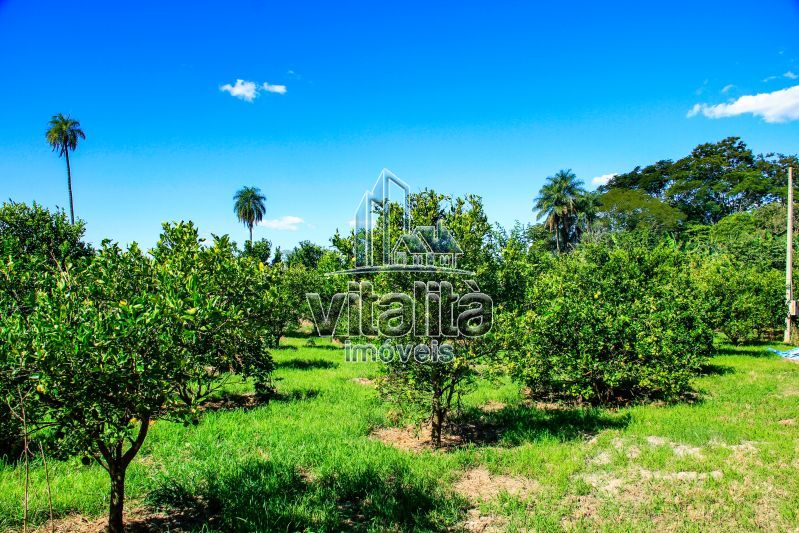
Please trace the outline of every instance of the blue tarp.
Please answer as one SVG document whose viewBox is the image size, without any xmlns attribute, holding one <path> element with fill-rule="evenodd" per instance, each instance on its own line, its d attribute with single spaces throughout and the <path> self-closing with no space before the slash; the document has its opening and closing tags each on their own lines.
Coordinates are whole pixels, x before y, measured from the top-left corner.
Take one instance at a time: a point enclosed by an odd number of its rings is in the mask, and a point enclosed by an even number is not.
<svg viewBox="0 0 799 533">
<path fill-rule="evenodd" d="M 782 351 L 777 350 L 773 348 L 768 348 L 769 351 L 775 353 L 781 357 L 788 359 L 799 359 L 799 348 L 795 348 L 790 350 Z"/>
</svg>

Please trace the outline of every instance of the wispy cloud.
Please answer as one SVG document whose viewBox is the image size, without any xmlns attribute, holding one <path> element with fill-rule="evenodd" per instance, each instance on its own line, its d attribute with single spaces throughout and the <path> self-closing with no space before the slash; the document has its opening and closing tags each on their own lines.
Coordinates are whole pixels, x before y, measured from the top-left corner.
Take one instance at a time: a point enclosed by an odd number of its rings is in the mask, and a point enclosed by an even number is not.
<svg viewBox="0 0 799 533">
<path fill-rule="evenodd" d="M 286 94 L 288 88 L 284 85 L 265 83 L 259 84 L 253 81 L 249 81 L 241 79 L 237 79 L 234 85 L 226 84 L 219 87 L 222 92 L 228 92 L 230 95 L 248 102 L 252 102 L 262 91 L 279 94 Z"/>
<path fill-rule="evenodd" d="M 696 103 L 686 115 L 692 117 L 701 114 L 708 118 L 714 119 L 738 116 L 745 114 L 761 117 L 767 123 L 778 123 L 791 121 L 799 119 L 799 84 L 792 87 L 768 93 L 762 93 L 754 95 L 746 95 L 729 102 L 715 105 L 702 104 Z"/>
<path fill-rule="evenodd" d="M 228 84 L 222 85 L 220 88 L 221 91 L 230 93 L 231 96 L 250 102 L 252 102 L 257 95 L 257 88 L 255 82 L 242 80 L 243 79 L 237 79 L 234 85 Z"/>
<path fill-rule="evenodd" d="M 725 94 L 735 87 L 736 86 L 732 84 L 728 84 L 722 88 L 721 93 L 723 93 Z"/>
<path fill-rule="evenodd" d="M 798 78 L 799 76 L 790 70 L 789 70 L 781 75 L 777 75 L 769 76 L 763 79 L 763 82 L 769 82 L 780 78 L 784 78 L 793 80 Z"/>
<path fill-rule="evenodd" d="M 268 82 L 264 82 L 262 86 L 263 90 L 271 93 L 284 94 L 287 92 L 287 88 L 285 85 L 269 84 Z"/>
<path fill-rule="evenodd" d="M 591 183 L 592 185 L 599 186 L 606 185 L 614 177 L 619 174 L 615 173 L 611 173 L 592 178 Z"/>
<path fill-rule="evenodd" d="M 300 229 L 300 225 L 304 223 L 304 219 L 296 216 L 284 216 L 279 218 L 264 220 L 259 224 L 267 228 L 282 231 L 297 231 Z"/>
<path fill-rule="evenodd" d="M 695 90 L 695 94 L 700 97 L 704 92 L 708 85 L 709 81 L 708 79 L 705 79 L 703 83 L 700 87 Z"/>
</svg>

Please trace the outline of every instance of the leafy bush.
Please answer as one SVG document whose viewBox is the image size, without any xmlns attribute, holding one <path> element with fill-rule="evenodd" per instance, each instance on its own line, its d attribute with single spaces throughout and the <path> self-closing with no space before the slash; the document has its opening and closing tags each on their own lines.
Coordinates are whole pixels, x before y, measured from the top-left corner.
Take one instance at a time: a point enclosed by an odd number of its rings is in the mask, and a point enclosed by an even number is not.
<svg viewBox="0 0 799 533">
<path fill-rule="evenodd" d="M 34 306 L 37 292 L 49 289 L 53 282 L 52 271 L 65 268 L 69 263 L 79 263 L 92 255 L 91 247 L 83 241 L 84 227 L 82 221 L 72 225 L 63 211 L 50 211 L 35 203 L 31 206 L 8 201 L 0 206 L 0 318 L 14 316 L 20 318 L 29 315 Z M 16 388 L 19 376 L 12 370 L 16 362 L 4 344 L 10 341 L 6 338 L 0 338 L 0 456 L 17 457 L 22 451 L 22 429 L 16 417 L 12 415 L 9 405 L 18 403 L 19 393 Z"/>
<path fill-rule="evenodd" d="M 496 336 L 504 352 L 504 369 L 527 386 L 535 396 L 554 397 L 593 403 L 602 403 L 653 398 L 672 399 L 688 391 L 690 378 L 695 375 L 703 361 L 713 350 L 713 334 L 703 317 L 691 281 L 688 257 L 671 242 L 652 242 L 645 236 L 621 235 L 579 245 L 571 254 L 553 257 L 529 289 L 524 312 L 517 314 L 504 313 L 498 320 Z"/>
<path fill-rule="evenodd" d="M 215 238 L 211 246 L 204 245 L 192 223 L 164 224 L 164 233 L 150 257 L 133 245 L 125 251 L 106 241 L 99 252 L 82 268 L 68 268 L 47 274 L 53 279 L 47 291 L 39 291 L 29 314 L 15 313 L 0 318 L 0 340 L 10 392 L 17 393 L 33 428 L 51 427 L 62 452 L 84 455 L 85 462 L 96 460 L 112 477 L 108 531 L 122 531 L 125 472 L 147 436 L 149 423 L 157 419 L 179 420 L 187 424 L 199 422 L 196 405 L 219 388 L 228 372 L 234 372 L 266 382 L 273 367 L 263 335 L 271 302 L 263 290 L 268 279 L 252 260 L 239 259 L 228 237 Z M 13 282 L 19 274 L 8 264 L 2 264 L 0 274 Z"/>
<path fill-rule="evenodd" d="M 695 267 L 694 276 L 709 323 L 714 329 L 723 333 L 735 344 L 761 339 L 772 338 L 775 331 L 783 327 L 785 318 L 785 282 L 784 273 L 776 269 L 734 261 L 728 254 L 701 258 Z"/>
</svg>

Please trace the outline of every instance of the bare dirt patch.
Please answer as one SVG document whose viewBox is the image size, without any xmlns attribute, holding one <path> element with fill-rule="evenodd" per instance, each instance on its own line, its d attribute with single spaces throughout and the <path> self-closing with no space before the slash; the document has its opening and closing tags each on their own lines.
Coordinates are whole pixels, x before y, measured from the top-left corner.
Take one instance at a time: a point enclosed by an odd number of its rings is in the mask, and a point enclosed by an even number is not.
<svg viewBox="0 0 799 533">
<path fill-rule="evenodd" d="M 583 521 L 592 521 L 597 514 L 601 504 L 600 498 L 590 494 L 581 496 L 570 496 L 569 499 L 573 501 L 575 507 L 570 516 L 564 516 L 560 523 L 565 530 L 570 530 L 578 529 L 578 525 Z"/>
<path fill-rule="evenodd" d="M 190 517 L 181 513 L 167 514 L 142 508 L 133 508 L 125 513 L 125 532 L 130 533 L 159 533 L 165 531 L 177 533 L 193 530 L 196 525 Z M 95 533 L 104 532 L 107 524 L 107 517 L 90 518 L 80 515 L 72 514 L 47 523 L 34 530 L 37 533 L 48 533 L 52 531 L 59 533 Z"/>
<path fill-rule="evenodd" d="M 611 443 L 615 449 L 625 454 L 627 458 L 631 459 L 635 459 L 639 457 L 641 453 L 639 446 L 635 445 L 627 445 L 625 441 L 618 437 L 613 439 Z"/>
<path fill-rule="evenodd" d="M 361 377 L 357 377 L 352 379 L 352 381 L 361 385 L 370 387 L 374 387 L 375 385 L 375 381 L 368 378 Z"/>
<path fill-rule="evenodd" d="M 615 477 L 606 472 L 595 472 L 583 476 L 584 481 L 594 488 L 612 494 L 617 494 L 621 488 L 625 486 L 625 479 L 621 478 Z"/>
<path fill-rule="evenodd" d="M 482 417 L 466 417 L 462 418 L 456 418 L 446 424 L 442 432 L 441 445 L 437 450 L 449 450 L 469 444 L 484 445 L 490 445 L 498 441 L 502 430 L 500 426 Z M 419 451 L 434 448 L 430 439 L 431 427 L 429 423 L 423 426 L 413 425 L 400 428 L 395 427 L 379 428 L 372 431 L 371 437 L 404 450 Z"/>
<path fill-rule="evenodd" d="M 684 444 L 676 443 L 663 437 L 655 436 L 648 436 L 646 440 L 651 446 L 661 446 L 666 445 L 670 447 L 675 455 L 681 457 L 693 456 L 701 459 L 703 456 L 701 448 Z"/>
<path fill-rule="evenodd" d="M 701 458 L 703 456 L 701 452 L 701 448 L 691 446 L 682 444 L 678 444 L 670 443 L 673 451 L 678 457 L 692 456 Z"/>
<path fill-rule="evenodd" d="M 590 464 L 601 465 L 605 465 L 610 463 L 612 459 L 611 455 L 608 451 L 603 451 L 598 454 L 590 459 L 589 462 Z"/>
<path fill-rule="evenodd" d="M 668 481 L 699 481 L 709 479 L 719 479 L 723 477 L 723 472 L 716 470 L 709 472 L 683 471 L 674 473 L 665 473 L 657 471 L 652 471 L 641 469 L 639 473 L 642 479 L 656 479 Z"/>
<path fill-rule="evenodd" d="M 480 408 L 483 412 L 487 413 L 491 413 L 500 411 L 506 407 L 506 404 L 498 401 L 491 400 L 481 406 Z"/>
<path fill-rule="evenodd" d="M 454 484 L 454 491 L 472 501 L 488 501 L 503 493 L 523 498 L 527 497 L 540 488 L 535 481 L 519 476 L 494 475 L 484 468 L 475 468 L 465 472 L 463 476 Z"/>
<path fill-rule="evenodd" d="M 379 428 L 373 431 L 370 436 L 375 439 L 403 450 L 418 452 L 435 449 L 430 438 L 430 431 L 429 427 L 408 426 L 400 428 L 393 427 Z M 447 434 L 443 434 L 441 440 L 442 440 L 440 449 L 444 450 L 454 448 L 460 446 L 465 442 L 461 435 Z"/>
<path fill-rule="evenodd" d="M 464 531 L 478 533 L 489 533 L 506 531 L 508 520 L 503 517 L 492 515 L 484 515 L 477 509 L 470 509 L 467 513 L 467 519 L 461 526 Z"/>
</svg>

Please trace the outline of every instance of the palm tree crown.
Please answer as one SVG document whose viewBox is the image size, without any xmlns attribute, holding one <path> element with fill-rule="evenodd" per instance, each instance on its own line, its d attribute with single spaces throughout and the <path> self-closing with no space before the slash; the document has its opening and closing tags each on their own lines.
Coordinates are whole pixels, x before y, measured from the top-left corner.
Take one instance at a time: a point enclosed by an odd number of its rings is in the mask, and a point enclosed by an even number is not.
<svg viewBox="0 0 799 533">
<path fill-rule="evenodd" d="M 81 128 L 79 121 L 60 113 L 53 115 L 49 123 L 49 127 L 46 133 L 46 140 L 53 150 L 58 152 L 59 156 L 65 156 L 66 160 L 68 177 L 68 186 L 71 220 L 74 224 L 74 207 L 73 203 L 71 169 L 69 158 L 69 152 L 74 151 L 77 147 L 79 139 L 86 139 L 85 134 Z"/>
<path fill-rule="evenodd" d="M 266 198 L 257 187 L 252 187 L 244 186 L 234 194 L 234 211 L 238 220 L 244 224 L 249 230 L 250 238 L 251 243 L 253 239 L 252 233 L 254 225 L 262 221 L 266 209 L 265 204 Z"/>
<path fill-rule="evenodd" d="M 537 210 L 537 219 L 546 216 L 545 226 L 555 233 L 557 248 L 560 252 L 561 240 L 566 244 L 569 238 L 569 226 L 570 218 L 576 213 L 580 196 L 586 193 L 582 187 L 583 182 L 577 178 L 571 170 L 560 170 L 553 176 L 547 177 L 546 183 L 541 189 L 533 207 Z"/>
</svg>

